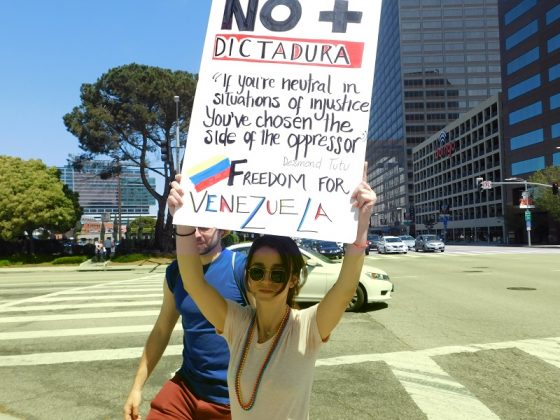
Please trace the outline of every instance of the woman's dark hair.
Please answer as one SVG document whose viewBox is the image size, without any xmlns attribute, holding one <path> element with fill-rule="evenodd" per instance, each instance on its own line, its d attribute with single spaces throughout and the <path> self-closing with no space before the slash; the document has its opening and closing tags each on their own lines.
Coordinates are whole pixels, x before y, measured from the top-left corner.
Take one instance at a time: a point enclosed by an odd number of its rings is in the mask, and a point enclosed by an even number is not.
<svg viewBox="0 0 560 420">
<path fill-rule="evenodd" d="M 268 247 L 277 251 L 280 256 L 283 267 L 288 275 L 289 280 L 293 276 L 296 276 L 298 280 L 292 289 L 291 288 L 288 294 L 286 303 L 291 307 L 296 307 L 295 302 L 296 297 L 307 278 L 307 270 L 305 261 L 297 245 L 294 240 L 288 237 L 269 235 L 265 235 L 255 239 L 248 253 L 245 276 L 245 280 L 248 288 L 248 268 L 251 267 L 253 256 L 256 251 L 264 247 Z M 288 286 L 289 281 L 276 293 L 278 294 L 282 293 L 284 289 Z"/>
</svg>

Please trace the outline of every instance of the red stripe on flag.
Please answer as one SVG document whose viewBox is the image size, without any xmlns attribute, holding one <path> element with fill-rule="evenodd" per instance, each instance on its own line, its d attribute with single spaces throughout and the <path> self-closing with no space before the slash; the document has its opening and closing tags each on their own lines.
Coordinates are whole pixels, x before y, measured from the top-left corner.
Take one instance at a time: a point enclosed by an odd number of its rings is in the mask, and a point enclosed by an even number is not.
<svg viewBox="0 0 560 420">
<path fill-rule="evenodd" d="M 229 167 L 227 168 L 221 172 L 213 176 L 206 179 L 198 184 L 195 185 L 195 189 L 198 193 L 199 192 L 219 182 L 220 181 L 229 177 L 230 169 Z"/>
</svg>

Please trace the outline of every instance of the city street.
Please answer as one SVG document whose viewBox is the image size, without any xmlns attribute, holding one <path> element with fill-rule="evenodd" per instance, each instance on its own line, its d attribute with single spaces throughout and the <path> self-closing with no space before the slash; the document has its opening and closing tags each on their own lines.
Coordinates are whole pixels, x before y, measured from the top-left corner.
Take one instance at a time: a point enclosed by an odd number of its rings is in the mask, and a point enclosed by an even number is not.
<svg viewBox="0 0 560 420">
<path fill-rule="evenodd" d="M 386 304 L 370 304 L 364 312 L 347 314 L 322 350 L 315 373 L 310 419 L 560 419 L 560 411 L 560 248 L 448 246 L 445 253 L 426 254 L 412 251 L 405 255 L 380 255 L 373 253 L 366 258 L 366 266 L 382 268 L 388 272 L 395 286 L 394 298 Z M 0 270 L 0 413 L 23 419 L 119 419 L 144 343 L 158 312 L 164 271 L 161 266 L 157 271 L 80 272 L 65 270 L 47 272 L 38 270 Z M 142 414 L 147 413 L 148 403 L 163 383 L 181 363 L 181 326 L 174 333 L 167 351 L 145 388 Z"/>
</svg>

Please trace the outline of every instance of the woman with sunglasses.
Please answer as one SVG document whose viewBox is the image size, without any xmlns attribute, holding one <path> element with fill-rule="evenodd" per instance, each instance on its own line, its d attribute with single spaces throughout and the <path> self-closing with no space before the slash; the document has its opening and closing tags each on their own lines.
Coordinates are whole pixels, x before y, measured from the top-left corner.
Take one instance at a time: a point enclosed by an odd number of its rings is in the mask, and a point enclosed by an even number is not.
<svg viewBox="0 0 560 420">
<path fill-rule="evenodd" d="M 294 300 L 306 276 L 305 262 L 295 242 L 290 238 L 274 236 L 264 236 L 254 241 L 247 258 L 245 281 L 256 302 L 255 307 L 243 307 L 236 303 L 225 299 L 205 281 L 199 259 L 196 253 L 195 228 L 187 226 L 177 226 L 177 257 L 185 288 L 206 318 L 226 340 L 230 349 L 230 361 L 228 369 L 228 382 L 232 418 L 263 419 L 304 419 L 308 418 L 314 366 L 322 343 L 326 342 L 343 315 L 356 290 L 364 260 L 364 251 L 367 244 L 367 231 L 376 196 L 366 181 L 367 165 L 364 165 L 364 178 L 352 194 L 352 205 L 358 213 L 358 224 L 355 242 L 346 246 L 346 251 L 338 279 L 319 304 L 302 310 L 294 309 Z M 175 181 L 167 203 L 172 214 L 182 205 L 183 191 Z"/>
</svg>

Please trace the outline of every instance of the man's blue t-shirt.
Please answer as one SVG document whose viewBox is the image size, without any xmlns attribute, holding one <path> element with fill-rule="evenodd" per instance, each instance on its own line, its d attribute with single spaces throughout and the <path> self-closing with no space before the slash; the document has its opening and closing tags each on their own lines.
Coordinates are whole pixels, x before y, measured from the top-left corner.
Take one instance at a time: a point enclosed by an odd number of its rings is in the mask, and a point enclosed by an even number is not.
<svg viewBox="0 0 560 420">
<path fill-rule="evenodd" d="M 216 334 L 215 328 L 203 316 L 194 302 L 184 289 L 181 277 L 179 273 L 177 260 L 166 269 L 166 278 L 168 286 L 174 295 L 177 310 L 181 313 L 182 323 L 184 332 L 183 341 L 183 362 L 178 374 L 189 384 L 192 392 L 200 398 L 210 402 L 222 404 L 229 404 L 229 400 L 227 384 L 227 369 L 230 356 L 226 341 Z M 246 261 L 245 255 L 225 249 L 220 254 L 211 264 L 204 266 L 206 280 L 224 297 L 245 305 L 246 290 L 244 280 L 244 272 Z"/>
</svg>

